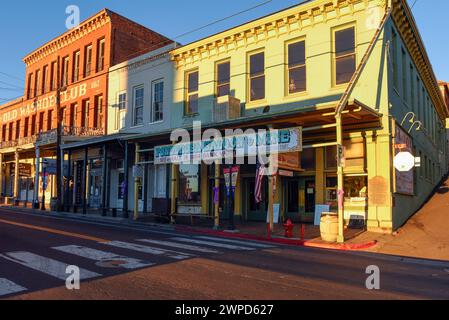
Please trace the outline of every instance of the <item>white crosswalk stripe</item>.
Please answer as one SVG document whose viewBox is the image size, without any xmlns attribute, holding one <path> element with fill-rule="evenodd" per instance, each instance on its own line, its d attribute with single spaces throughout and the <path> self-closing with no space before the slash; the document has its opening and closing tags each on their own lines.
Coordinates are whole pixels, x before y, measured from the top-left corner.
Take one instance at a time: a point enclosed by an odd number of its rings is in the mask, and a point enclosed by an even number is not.
<svg viewBox="0 0 449 320">
<path fill-rule="evenodd" d="M 68 264 L 55 260 L 32 253 L 28 252 L 11 252 L 4 254 L 0 255 L 0 256 L 9 261 L 14 262 L 37 271 L 44 273 L 51 276 L 62 280 L 66 280 L 69 275 L 66 271 L 69 264 Z M 99 277 L 102 275 L 85 269 L 80 268 L 80 278 L 81 280 Z"/>
<path fill-rule="evenodd" d="M 222 238 L 217 238 L 206 236 L 199 236 L 195 238 L 201 239 L 215 241 L 220 242 L 224 242 L 233 244 L 249 246 L 259 248 L 263 248 L 267 249 L 270 248 L 274 248 L 274 246 L 265 244 L 256 243 L 248 241 L 247 242 L 238 240 L 234 240 Z"/>
<path fill-rule="evenodd" d="M 114 247 L 126 249 L 144 253 L 155 255 L 164 255 L 177 260 L 181 260 L 186 259 L 193 256 L 190 254 L 178 252 L 177 251 L 165 250 L 148 246 L 137 244 L 119 241 L 112 241 L 104 244 Z"/>
<path fill-rule="evenodd" d="M 137 241 L 149 243 L 153 244 L 158 245 L 180 249 L 188 250 L 197 252 L 206 253 L 211 253 L 216 254 L 221 253 L 218 251 L 213 249 L 192 245 L 185 244 L 169 241 L 158 240 L 148 239 L 139 239 L 135 241 Z"/>
<path fill-rule="evenodd" d="M 4 278 L 0 278 L 0 297 L 21 292 L 28 290 L 27 289 L 9 280 Z"/>
<path fill-rule="evenodd" d="M 254 250 L 256 249 L 244 246 L 240 246 L 222 243 L 216 243 L 218 242 L 199 240 L 195 239 L 178 237 L 173 237 L 175 238 L 171 238 L 171 240 L 184 242 L 196 244 L 222 248 L 233 250 L 244 250 L 249 251 Z"/>
<path fill-rule="evenodd" d="M 76 255 L 87 259 L 92 260 L 99 262 L 111 262 L 116 263 L 121 267 L 127 269 L 134 269 L 146 267 L 154 265 L 154 263 L 152 263 L 133 258 L 122 256 L 113 253 L 80 246 L 72 245 L 67 246 L 54 247 L 53 249 L 70 254 Z"/>
</svg>

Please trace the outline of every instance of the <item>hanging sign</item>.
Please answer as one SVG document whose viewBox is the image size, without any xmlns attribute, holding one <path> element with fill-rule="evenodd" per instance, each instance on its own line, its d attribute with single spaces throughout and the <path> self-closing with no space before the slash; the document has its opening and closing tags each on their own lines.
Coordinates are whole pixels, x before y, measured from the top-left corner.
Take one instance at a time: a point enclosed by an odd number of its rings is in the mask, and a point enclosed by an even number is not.
<svg viewBox="0 0 449 320">
<path fill-rule="evenodd" d="M 238 166 L 233 166 L 231 170 L 231 184 L 233 192 L 235 193 L 235 191 L 237 184 L 238 178 L 240 167 Z"/>
<path fill-rule="evenodd" d="M 396 192 L 407 195 L 414 195 L 414 175 L 413 168 L 415 164 L 415 159 L 412 154 L 413 150 L 413 142 L 411 136 L 406 133 L 400 126 L 399 124 L 395 123 L 395 149 L 394 153 L 395 159 L 394 158 L 395 174 L 395 180 Z"/>
</svg>

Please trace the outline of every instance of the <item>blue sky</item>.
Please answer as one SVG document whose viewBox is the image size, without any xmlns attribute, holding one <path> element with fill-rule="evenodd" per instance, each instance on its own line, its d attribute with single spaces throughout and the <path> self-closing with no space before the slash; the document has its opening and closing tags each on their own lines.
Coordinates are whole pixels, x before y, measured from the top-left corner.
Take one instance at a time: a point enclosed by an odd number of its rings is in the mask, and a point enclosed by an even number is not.
<svg viewBox="0 0 449 320">
<path fill-rule="evenodd" d="M 106 7 L 167 36 L 173 38 L 179 35 L 235 13 L 252 7 L 265 1 L 263 0 L 230 0 L 226 1 L 210 0 L 195 0 L 191 1 L 177 0 L 156 1 L 152 0 L 95 0 L 49 0 L 33 1 L 17 0 L 15 1 L 2 1 L 0 13 L 0 39 L 1 43 L 0 52 L 0 105 L 5 99 L 14 98 L 24 93 L 18 89 L 24 86 L 25 67 L 21 59 L 27 54 L 53 38 L 66 31 L 65 26 L 66 15 L 65 10 L 68 5 L 74 4 L 80 7 L 82 21 Z M 413 11 L 431 61 L 438 79 L 449 81 L 449 70 L 447 56 L 449 52 L 448 29 L 449 0 L 418 0 Z M 301 2 L 300 0 L 275 0 L 263 6 L 176 40 L 185 44 L 252 19 L 256 18 Z M 14 77 L 9 77 L 1 73 L 6 73 Z M 408 0 L 411 4 L 416 0 Z"/>
</svg>

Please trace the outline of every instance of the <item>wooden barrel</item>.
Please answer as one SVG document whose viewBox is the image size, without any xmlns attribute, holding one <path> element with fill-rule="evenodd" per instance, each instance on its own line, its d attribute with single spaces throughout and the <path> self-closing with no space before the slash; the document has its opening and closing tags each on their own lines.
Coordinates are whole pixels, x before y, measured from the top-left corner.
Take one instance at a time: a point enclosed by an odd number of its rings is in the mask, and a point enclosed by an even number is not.
<svg viewBox="0 0 449 320">
<path fill-rule="evenodd" d="M 334 213 L 323 213 L 321 218 L 320 229 L 322 241 L 323 240 L 327 242 L 337 242 L 338 236 L 338 217 L 339 216 Z"/>
</svg>

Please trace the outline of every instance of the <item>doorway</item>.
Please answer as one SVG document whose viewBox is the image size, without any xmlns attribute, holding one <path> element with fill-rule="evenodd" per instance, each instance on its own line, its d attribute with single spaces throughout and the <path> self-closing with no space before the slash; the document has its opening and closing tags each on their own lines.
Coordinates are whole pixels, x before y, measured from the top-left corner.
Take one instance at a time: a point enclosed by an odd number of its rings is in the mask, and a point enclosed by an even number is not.
<svg viewBox="0 0 449 320">
<path fill-rule="evenodd" d="M 308 223 L 313 222 L 315 207 L 316 186 L 314 177 L 297 177 L 293 178 L 288 178 L 284 179 L 284 189 L 285 219 L 289 218 L 296 223 Z"/>
<path fill-rule="evenodd" d="M 255 178 L 243 178 L 244 194 L 244 205 L 246 216 L 246 221 L 266 222 L 267 218 L 268 202 L 268 179 L 263 179 L 262 188 L 262 200 L 260 203 L 256 203 L 255 196 L 255 187 L 256 183 Z"/>
</svg>

